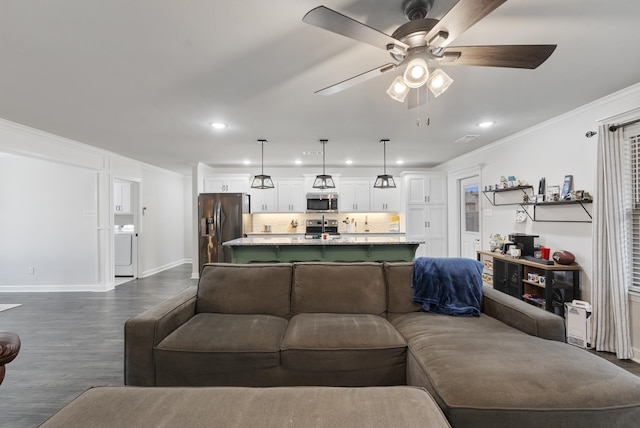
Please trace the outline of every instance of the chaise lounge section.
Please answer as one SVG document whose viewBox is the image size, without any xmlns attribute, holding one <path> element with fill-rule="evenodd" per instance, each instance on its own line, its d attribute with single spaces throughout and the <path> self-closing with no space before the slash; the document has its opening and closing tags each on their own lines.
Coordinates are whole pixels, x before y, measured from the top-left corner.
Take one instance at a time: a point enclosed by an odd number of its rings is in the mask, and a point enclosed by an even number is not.
<svg viewBox="0 0 640 428">
<path fill-rule="evenodd" d="M 252 387 L 311 386 L 368 387 L 409 385 L 427 389 L 453 427 L 537 427 L 541 426 L 634 427 L 640 417 L 640 379 L 602 359 L 565 343 L 564 319 L 487 287 L 483 288 L 482 311 L 479 317 L 454 317 L 426 312 L 412 300 L 413 263 L 323 263 L 262 264 L 252 265 L 213 264 L 204 266 L 199 284 L 128 321 L 125 326 L 125 384 L 143 386 L 231 386 Z"/>
</svg>

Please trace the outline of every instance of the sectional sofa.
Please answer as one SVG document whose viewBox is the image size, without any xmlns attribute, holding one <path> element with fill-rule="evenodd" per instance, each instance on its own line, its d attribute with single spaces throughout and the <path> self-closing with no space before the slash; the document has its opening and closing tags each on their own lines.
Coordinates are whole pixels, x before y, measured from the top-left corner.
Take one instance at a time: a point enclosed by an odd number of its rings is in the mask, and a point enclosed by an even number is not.
<svg viewBox="0 0 640 428">
<path fill-rule="evenodd" d="M 640 419 L 640 378 L 586 351 L 564 343 L 564 319 L 487 287 L 482 290 L 482 312 L 479 317 L 456 317 L 426 312 L 412 300 L 413 262 L 384 263 L 311 263 L 271 264 L 210 264 L 203 267 L 199 284 L 125 322 L 125 384 L 152 387 L 177 386 L 274 387 L 303 386 L 360 387 L 407 385 L 424 388 L 435 400 L 453 427 L 635 427 Z"/>
</svg>

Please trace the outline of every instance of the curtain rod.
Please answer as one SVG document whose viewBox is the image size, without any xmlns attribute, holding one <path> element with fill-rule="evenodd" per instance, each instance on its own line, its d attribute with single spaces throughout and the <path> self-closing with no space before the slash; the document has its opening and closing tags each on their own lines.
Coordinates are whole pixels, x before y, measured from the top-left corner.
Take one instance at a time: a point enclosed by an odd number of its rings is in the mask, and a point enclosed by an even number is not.
<svg viewBox="0 0 640 428">
<path fill-rule="evenodd" d="M 623 128 L 629 125 L 634 124 L 640 122 L 640 119 L 636 119 L 636 120 L 631 121 L 617 125 L 612 125 L 609 127 L 609 131 L 611 132 L 615 132 L 616 131 L 620 128 Z"/>
<path fill-rule="evenodd" d="M 635 124 L 640 122 L 640 118 L 635 120 L 624 123 L 616 125 L 613 125 L 609 126 L 609 131 L 612 132 L 616 132 L 619 128 L 623 128 L 629 125 Z M 590 138 L 598 134 L 597 133 L 593 131 L 589 131 L 584 135 L 588 138 Z"/>
</svg>

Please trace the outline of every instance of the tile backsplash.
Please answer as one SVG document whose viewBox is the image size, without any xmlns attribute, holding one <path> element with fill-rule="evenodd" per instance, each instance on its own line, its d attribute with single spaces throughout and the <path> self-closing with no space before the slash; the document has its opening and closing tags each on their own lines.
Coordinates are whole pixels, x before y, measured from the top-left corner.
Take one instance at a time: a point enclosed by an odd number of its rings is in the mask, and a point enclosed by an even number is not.
<svg viewBox="0 0 640 428">
<path fill-rule="evenodd" d="M 322 213 L 293 213 L 289 214 L 281 213 L 258 213 L 252 215 L 252 233 L 262 233 L 265 229 L 265 225 L 271 226 L 271 233 L 305 233 L 305 221 L 308 219 L 318 219 L 322 218 Z M 346 233 L 346 225 L 343 221 L 349 218 L 349 220 L 354 219 L 353 228 L 353 233 L 361 233 L 367 230 L 372 233 L 389 233 L 391 228 L 392 217 L 399 215 L 396 213 L 388 213 L 328 213 L 324 215 L 326 220 L 333 219 L 338 220 L 338 231 L 341 233 Z M 297 228 L 292 227 L 293 221 L 297 221 Z"/>
</svg>

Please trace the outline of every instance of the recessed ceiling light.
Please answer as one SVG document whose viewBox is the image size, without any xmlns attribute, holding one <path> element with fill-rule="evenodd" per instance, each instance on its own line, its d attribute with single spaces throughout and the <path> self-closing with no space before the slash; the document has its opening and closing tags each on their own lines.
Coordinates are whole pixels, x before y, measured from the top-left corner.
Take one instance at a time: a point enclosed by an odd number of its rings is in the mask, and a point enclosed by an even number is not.
<svg viewBox="0 0 640 428">
<path fill-rule="evenodd" d="M 301 165 L 302 164 L 302 160 L 298 159 L 297 159 L 293 162 L 297 165 Z"/>
<path fill-rule="evenodd" d="M 496 123 L 493 121 L 485 121 L 477 124 L 477 126 L 483 128 L 487 128 L 492 126 Z"/>
<path fill-rule="evenodd" d="M 210 124 L 213 128 L 218 129 L 223 129 L 227 127 L 228 126 L 224 123 L 218 122 L 211 122 Z"/>
<path fill-rule="evenodd" d="M 396 163 L 396 164 L 400 165 L 404 164 L 404 161 L 400 159 L 401 160 L 397 160 Z"/>
<path fill-rule="evenodd" d="M 251 163 L 251 161 L 249 160 L 243 160 L 243 164 L 246 165 L 250 165 Z"/>
<path fill-rule="evenodd" d="M 349 159 L 344 162 L 348 165 L 349 165 L 353 164 L 353 160 L 352 160 Z"/>
</svg>

